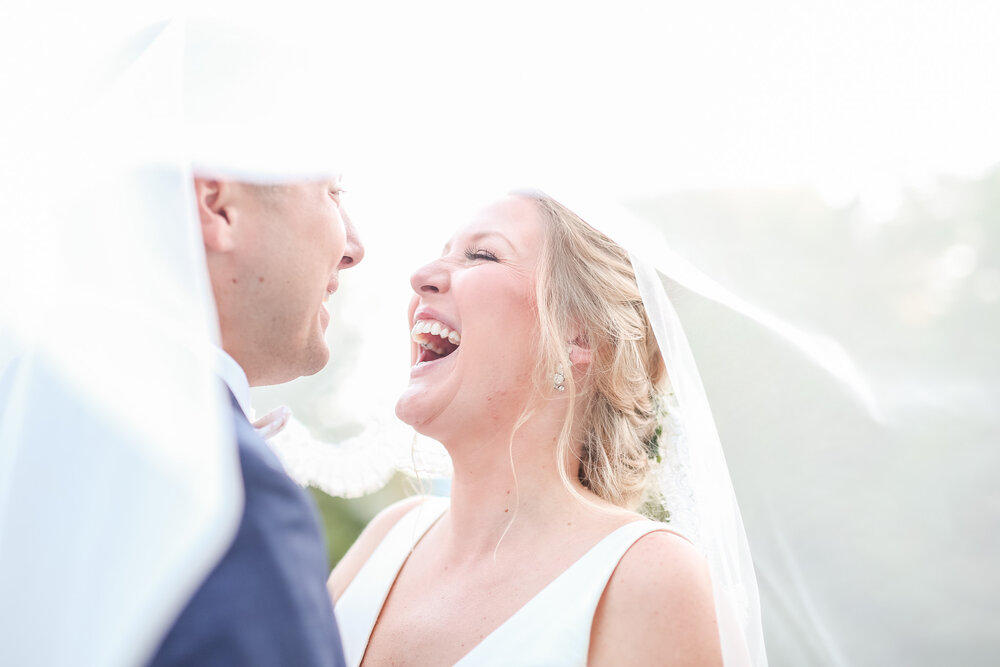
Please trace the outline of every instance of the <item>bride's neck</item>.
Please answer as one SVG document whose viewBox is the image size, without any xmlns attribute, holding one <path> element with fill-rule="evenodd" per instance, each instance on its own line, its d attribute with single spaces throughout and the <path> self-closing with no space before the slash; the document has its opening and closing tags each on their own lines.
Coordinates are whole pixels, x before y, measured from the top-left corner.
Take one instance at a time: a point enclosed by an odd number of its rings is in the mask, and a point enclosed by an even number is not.
<svg viewBox="0 0 1000 667">
<path fill-rule="evenodd" d="M 445 443 L 451 453 L 454 466 L 448 524 L 454 540 L 461 544 L 465 553 L 492 552 L 506 530 L 509 537 L 514 537 L 514 531 L 523 534 L 546 529 L 559 520 L 565 509 L 580 502 L 566 487 L 560 477 L 555 454 L 557 446 L 558 429 L 538 427 L 529 421 L 520 428 L 511 440 L 509 434 L 483 434 L 473 438 L 464 438 L 461 443 Z"/>
</svg>

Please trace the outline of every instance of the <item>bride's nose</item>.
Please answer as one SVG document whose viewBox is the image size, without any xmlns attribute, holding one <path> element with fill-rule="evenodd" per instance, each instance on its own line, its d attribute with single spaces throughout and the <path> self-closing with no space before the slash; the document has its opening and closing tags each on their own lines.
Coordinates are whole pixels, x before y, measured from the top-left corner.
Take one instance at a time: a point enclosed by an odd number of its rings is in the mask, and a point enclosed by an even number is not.
<svg viewBox="0 0 1000 667">
<path fill-rule="evenodd" d="M 444 262 L 442 259 L 437 259 L 416 270 L 411 276 L 410 281 L 412 288 L 417 295 L 424 295 L 430 293 L 438 293 L 447 291 L 450 285 L 450 275 Z"/>
</svg>

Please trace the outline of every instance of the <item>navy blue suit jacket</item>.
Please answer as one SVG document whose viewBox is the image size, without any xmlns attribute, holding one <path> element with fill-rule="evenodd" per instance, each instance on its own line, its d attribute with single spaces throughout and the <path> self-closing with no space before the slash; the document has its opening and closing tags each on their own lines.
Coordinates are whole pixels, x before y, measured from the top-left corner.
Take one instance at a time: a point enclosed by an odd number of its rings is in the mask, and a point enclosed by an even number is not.
<svg viewBox="0 0 1000 667">
<path fill-rule="evenodd" d="M 344 664 L 340 640 L 325 583 L 328 565 L 317 514 L 311 498 L 286 475 L 278 459 L 256 433 L 233 399 L 233 408 L 245 493 L 245 505 L 237 536 L 225 555 L 194 595 L 161 644 L 150 666 L 196 665 L 215 666 L 340 666 Z"/>
</svg>

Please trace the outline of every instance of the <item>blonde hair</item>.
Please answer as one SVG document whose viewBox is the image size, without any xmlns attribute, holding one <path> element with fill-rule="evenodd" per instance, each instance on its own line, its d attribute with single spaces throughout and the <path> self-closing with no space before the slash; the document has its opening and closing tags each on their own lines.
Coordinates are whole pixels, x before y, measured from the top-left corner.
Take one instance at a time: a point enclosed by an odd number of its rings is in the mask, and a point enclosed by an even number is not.
<svg viewBox="0 0 1000 667">
<path fill-rule="evenodd" d="M 651 446 L 657 435 L 656 397 L 664 390 L 666 371 L 636 283 L 635 274 L 627 252 L 562 205 L 544 194 L 519 192 L 515 194 L 535 203 L 545 225 L 544 243 L 536 281 L 536 296 L 540 329 L 538 383 L 551 382 L 555 371 L 562 368 L 570 407 L 559 436 L 556 454 L 563 481 L 570 491 L 578 494 L 562 462 L 573 459 L 573 441 L 580 440 L 578 481 L 601 498 L 621 507 L 634 509 L 642 499 L 650 464 Z M 591 358 L 579 391 L 570 369 L 567 340 L 576 333 L 577 342 L 591 349 Z"/>
</svg>

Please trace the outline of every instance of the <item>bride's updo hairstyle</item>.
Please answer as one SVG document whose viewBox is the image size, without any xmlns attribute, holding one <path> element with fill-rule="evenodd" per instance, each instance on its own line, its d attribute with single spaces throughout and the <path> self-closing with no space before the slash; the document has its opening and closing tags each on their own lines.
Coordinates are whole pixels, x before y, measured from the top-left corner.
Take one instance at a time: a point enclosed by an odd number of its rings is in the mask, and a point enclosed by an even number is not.
<svg viewBox="0 0 1000 667">
<path fill-rule="evenodd" d="M 666 370 L 644 308 L 628 252 L 559 203 L 543 194 L 520 192 L 516 194 L 536 204 L 545 225 L 544 243 L 536 281 L 536 296 L 540 328 L 538 381 L 551 392 L 554 373 L 562 368 L 570 408 L 559 437 L 557 450 L 558 462 L 574 461 L 573 441 L 582 441 L 577 474 L 581 483 L 603 499 L 622 507 L 633 509 L 641 502 L 657 435 L 656 396 L 662 392 L 666 379 Z M 568 340 L 575 336 L 574 341 L 591 350 L 591 361 L 578 385 L 569 371 Z M 575 471 L 559 464 L 564 483 L 573 491 L 569 476 Z"/>
</svg>

